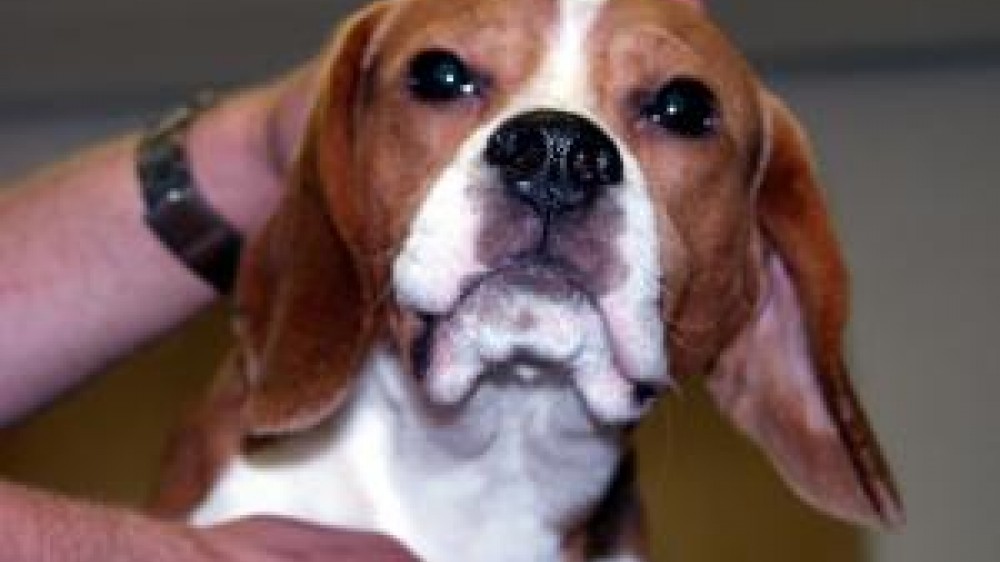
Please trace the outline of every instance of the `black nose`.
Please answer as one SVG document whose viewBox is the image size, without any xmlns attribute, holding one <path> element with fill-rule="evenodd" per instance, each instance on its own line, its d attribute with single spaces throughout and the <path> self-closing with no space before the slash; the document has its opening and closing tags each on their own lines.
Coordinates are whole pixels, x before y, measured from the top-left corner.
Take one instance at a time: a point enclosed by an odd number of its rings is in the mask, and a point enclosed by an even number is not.
<svg viewBox="0 0 1000 562">
<path fill-rule="evenodd" d="M 507 189 L 516 197 L 522 200 L 546 217 L 587 205 L 609 187 L 621 183 L 623 176 L 621 157 L 614 143 L 602 129 L 586 118 L 566 112 L 542 109 L 522 114 L 512 118 L 499 127 L 489 140 L 486 152 L 486 161 L 498 171 Z"/>
</svg>

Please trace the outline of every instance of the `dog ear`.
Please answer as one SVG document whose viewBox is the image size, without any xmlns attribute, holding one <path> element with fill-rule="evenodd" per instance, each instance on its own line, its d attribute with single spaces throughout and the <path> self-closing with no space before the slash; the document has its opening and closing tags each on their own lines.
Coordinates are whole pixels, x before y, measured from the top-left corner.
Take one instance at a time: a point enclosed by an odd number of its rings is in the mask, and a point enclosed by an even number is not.
<svg viewBox="0 0 1000 562">
<path fill-rule="evenodd" d="M 759 188 L 757 211 L 761 240 L 759 304 L 754 315 L 726 348 L 708 379 L 709 390 L 720 409 L 761 447 L 788 484 L 805 501 L 830 514 L 855 522 L 896 526 L 902 522 L 902 508 L 892 478 L 850 382 L 842 356 L 842 338 L 848 310 L 848 278 L 817 179 L 805 136 L 789 110 L 767 93 L 765 103 L 771 114 L 771 146 Z"/>
<path fill-rule="evenodd" d="M 310 116 L 288 189 L 274 216 L 246 252 L 237 286 L 238 334 L 248 398 L 246 420 L 250 434 L 264 435 L 310 428 L 335 411 L 347 395 L 373 336 L 378 292 L 361 261 L 365 254 L 358 239 L 365 196 L 354 176 L 353 146 L 356 99 L 360 94 L 365 54 L 386 6 L 377 2 L 346 22 L 335 36 L 318 100 Z"/>
</svg>

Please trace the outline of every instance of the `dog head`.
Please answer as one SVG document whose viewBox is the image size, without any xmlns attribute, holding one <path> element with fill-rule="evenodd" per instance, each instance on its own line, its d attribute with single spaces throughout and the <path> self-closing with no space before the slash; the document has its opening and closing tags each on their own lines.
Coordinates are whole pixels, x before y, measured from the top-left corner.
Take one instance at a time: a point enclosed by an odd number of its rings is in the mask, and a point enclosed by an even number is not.
<svg viewBox="0 0 1000 562">
<path fill-rule="evenodd" d="M 703 374 L 722 412 L 762 447 L 791 486 L 807 501 L 835 515 L 856 521 L 894 523 L 901 517 L 896 492 L 843 368 L 841 343 L 847 308 L 846 275 L 802 132 L 791 115 L 758 81 L 741 56 L 696 7 L 668 0 L 391 0 L 371 5 L 342 26 L 327 60 L 322 92 L 310 120 L 290 189 L 280 210 L 248 253 L 239 287 L 245 369 L 252 389 L 249 412 L 253 432 L 278 433 L 309 427 L 333 412 L 351 389 L 351 378 L 376 338 L 391 341 L 429 402 L 454 405 L 475 391 L 477 380 L 498 364 L 527 378 L 540 371 L 559 372 L 575 385 L 594 418 L 609 426 L 635 422 L 656 393 L 677 379 Z"/>
</svg>

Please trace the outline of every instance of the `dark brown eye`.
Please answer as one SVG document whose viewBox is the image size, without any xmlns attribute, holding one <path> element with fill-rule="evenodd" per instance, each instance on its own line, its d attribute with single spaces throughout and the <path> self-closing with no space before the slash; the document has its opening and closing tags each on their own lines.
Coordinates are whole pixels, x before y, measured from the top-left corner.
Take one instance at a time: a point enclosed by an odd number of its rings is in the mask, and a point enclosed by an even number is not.
<svg viewBox="0 0 1000 562">
<path fill-rule="evenodd" d="M 719 116 L 716 99 L 711 90 L 701 82 L 692 78 L 677 78 L 664 85 L 641 109 L 642 116 L 658 125 L 667 131 L 685 138 L 702 138 L 708 136 L 718 130 Z"/>
<path fill-rule="evenodd" d="M 421 52 L 409 64 L 408 87 L 411 93 L 418 99 L 429 102 L 445 102 L 479 94 L 479 88 L 475 75 L 456 54 L 440 49 L 435 49 Z"/>
</svg>

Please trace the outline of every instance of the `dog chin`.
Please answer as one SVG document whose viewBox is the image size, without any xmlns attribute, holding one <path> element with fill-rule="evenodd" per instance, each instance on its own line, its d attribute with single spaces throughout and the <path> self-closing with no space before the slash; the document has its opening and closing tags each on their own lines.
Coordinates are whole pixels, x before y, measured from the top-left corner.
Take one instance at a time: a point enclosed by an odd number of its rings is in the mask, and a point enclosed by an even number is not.
<svg viewBox="0 0 1000 562">
<path fill-rule="evenodd" d="M 446 314 L 436 316 L 424 315 L 424 332 L 417 344 L 419 349 L 416 368 L 431 401 L 440 405 L 455 405 L 467 400 L 486 376 L 526 384 L 562 384 L 575 389 L 596 421 L 607 424 L 632 423 L 641 416 L 660 390 L 658 384 L 642 381 L 626 372 L 615 352 L 618 347 L 599 303 L 571 276 L 555 267 L 537 263 L 523 263 L 491 272 L 474 281 Z"/>
</svg>

